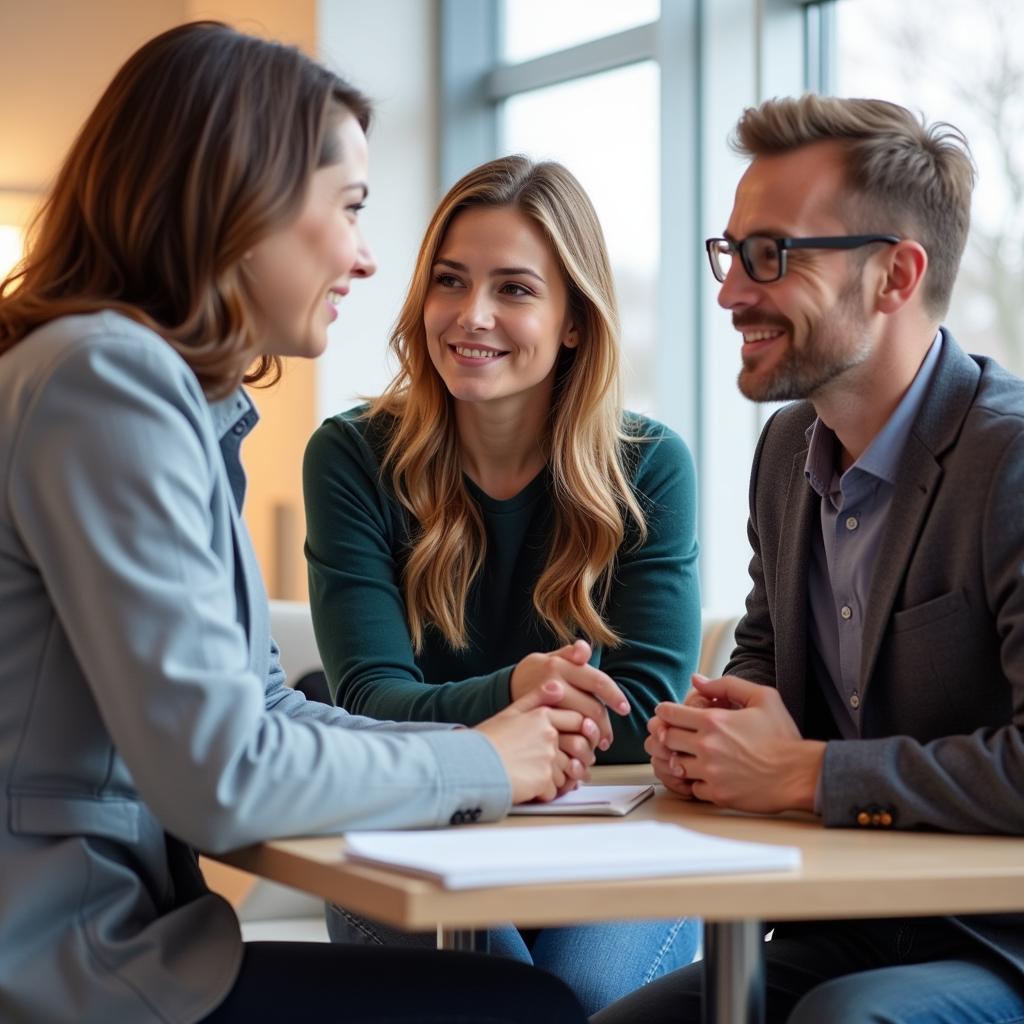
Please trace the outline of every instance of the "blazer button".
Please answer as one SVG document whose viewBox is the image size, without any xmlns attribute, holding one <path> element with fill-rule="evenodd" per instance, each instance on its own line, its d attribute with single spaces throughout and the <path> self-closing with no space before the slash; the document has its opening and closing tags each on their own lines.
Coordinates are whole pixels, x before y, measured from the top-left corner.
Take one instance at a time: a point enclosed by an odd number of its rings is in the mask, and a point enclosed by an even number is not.
<svg viewBox="0 0 1024 1024">
<path fill-rule="evenodd" d="M 465 821 L 464 811 L 458 810 L 452 814 L 449 824 L 454 825 L 462 825 Z"/>
<path fill-rule="evenodd" d="M 871 824 L 871 815 L 866 811 L 862 810 L 857 814 L 856 821 L 859 826 L 865 827 Z"/>
<path fill-rule="evenodd" d="M 482 812 L 481 808 L 478 807 L 473 809 L 468 813 L 472 822 L 477 822 L 480 817 Z"/>
<path fill-rule="evenodd" d="M 879 815 L 880 823 L 883 827 L 890 827 L 893 823 L 893 817 L 891 813 L 887 811 L 884 811 Z"/>
<path fill-rule="evenodd" d="M 876 812 L 871 815 L 871 825 L 878 827 L 881 823 L 881 814 Z"/>
</svg>

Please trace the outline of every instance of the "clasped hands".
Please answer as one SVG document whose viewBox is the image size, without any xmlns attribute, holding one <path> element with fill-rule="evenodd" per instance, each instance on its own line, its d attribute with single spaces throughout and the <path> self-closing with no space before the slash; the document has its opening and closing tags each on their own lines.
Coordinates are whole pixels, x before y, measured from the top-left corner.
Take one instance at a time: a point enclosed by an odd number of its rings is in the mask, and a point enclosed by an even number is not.
<svg viewBox="0 0 1024 1024">
<path fill-rule="evenodd" d="M 754 683 L 733 675 L 711 680 L 694 674 L 692 689 L 682 703 L 662 702 L 648 723 L 649 736 L 645 742 L 657 778 L 671 791 L 684 798 L 756 813 L 772 813 L 787 810 L 814 810 L 814 799 L 826 744 L 803 739 L 774 687 Z"/>
<path fill-rule="evenodd" d="M 538 798 L 546 801 L 575 788 L 581 780 L 588 779 L 596 748 L 608 749 L 613 739 L 609 708 L 621 716 L 629 713 L 629 702 L 609 675 L 590 665 L 591 646 L 580 639 L 553 652 L 528 654 L 515 666 L 510 681 L 511 703 L 507 709 L 478 726 L 497 748 L 511 780 L 513 803 Z"/>
</svg>

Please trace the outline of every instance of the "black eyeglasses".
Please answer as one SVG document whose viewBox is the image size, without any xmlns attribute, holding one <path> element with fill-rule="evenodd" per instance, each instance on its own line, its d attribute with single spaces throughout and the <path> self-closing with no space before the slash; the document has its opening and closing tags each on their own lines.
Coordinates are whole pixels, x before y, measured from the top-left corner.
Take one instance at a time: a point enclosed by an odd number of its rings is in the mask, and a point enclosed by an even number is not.
<svg viewBox="0 0 1024 1024">
<path fill-rule="evenodd" d="M 895 244 L 902 240 L 897 236 L 886 234 L 866 234 L 841 236 L 796 238 L 780 238 L 758 235 L 752 235 L 740 241 L 735 241 L 725 238 L 708 238 L 705 244 L 713 274 L 719 282 L 724 282 L 731 267 L 734 255 L 738 253 L 745 271 L 752 280 L 759 283 L 770 283 L 778 280 L 787 272 L 786 251 L 793 249 L 816 249 L 849 250 L 875 243 Z"/>
</svg>

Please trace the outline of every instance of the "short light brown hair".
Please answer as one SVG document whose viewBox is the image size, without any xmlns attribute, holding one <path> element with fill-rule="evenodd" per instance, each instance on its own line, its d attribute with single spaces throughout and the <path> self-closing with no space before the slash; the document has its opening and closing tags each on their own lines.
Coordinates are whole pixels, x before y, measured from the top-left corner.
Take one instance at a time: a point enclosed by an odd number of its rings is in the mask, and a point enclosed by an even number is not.
<svg viewBox="0 0 1024 1024">
<path fill-rule="evenodd" d="M 930 314 L 941 318 L 947 310 L 969 230 L 971 197 L 976 173 L 964 133 L 949 123 L 939 122 L 930 125 L 900 105 L 877 99 L 850 99 L 809 94 L 796 98 L 776 98 L 745 110 L 736 127 L 732 146 L 740 153 L 752 157 L 782 154 L 816 142 L 835 141 L 843 144 L 846 154 L 846 177 L 852 200 L 844 209 L 851 231 L 893 233 L 918 241 L 928 254 L 929 264 L 923 286 L 924 307 Z"/>
<path fill-rule="evenodd" d="M 371 116 L 369 101 L 356 89 L 294 48 L 243 34 L 217 22 L 194 22 L 170 29 L 146 43 L 119 70 L 78 135 L 35 224 L 26 261 L 0 284 L 0 355 L 37 327 L 60 316 L 113 308 L 158 332 L 182 355 L 210 396 L 227 394 L 241 382 L 276 378 L 280 360 L 254 352 L 256 331 L 242 258 L 259 240 L 298 216 L 314 170 L 341 160 L 333 127 L 348 110 L 366 130 Z"/>
</svg>

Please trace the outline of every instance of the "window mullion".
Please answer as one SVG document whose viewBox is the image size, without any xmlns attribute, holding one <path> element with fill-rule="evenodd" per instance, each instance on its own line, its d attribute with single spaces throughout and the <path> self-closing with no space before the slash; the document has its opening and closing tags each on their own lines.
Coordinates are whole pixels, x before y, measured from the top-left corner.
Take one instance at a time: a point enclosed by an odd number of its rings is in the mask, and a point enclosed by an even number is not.
<svg viewBox="0 0 1024 1024">
<path fill-rule="evenodd" d="M 522 92 L 554 85 L 651 59 L 655 56 L 657 33 L 657 22 L 643 25 L 516 64 L 497 64 L 487 77 L 486 93 L 489 100 L 496 103 Z"/>
</svg>

